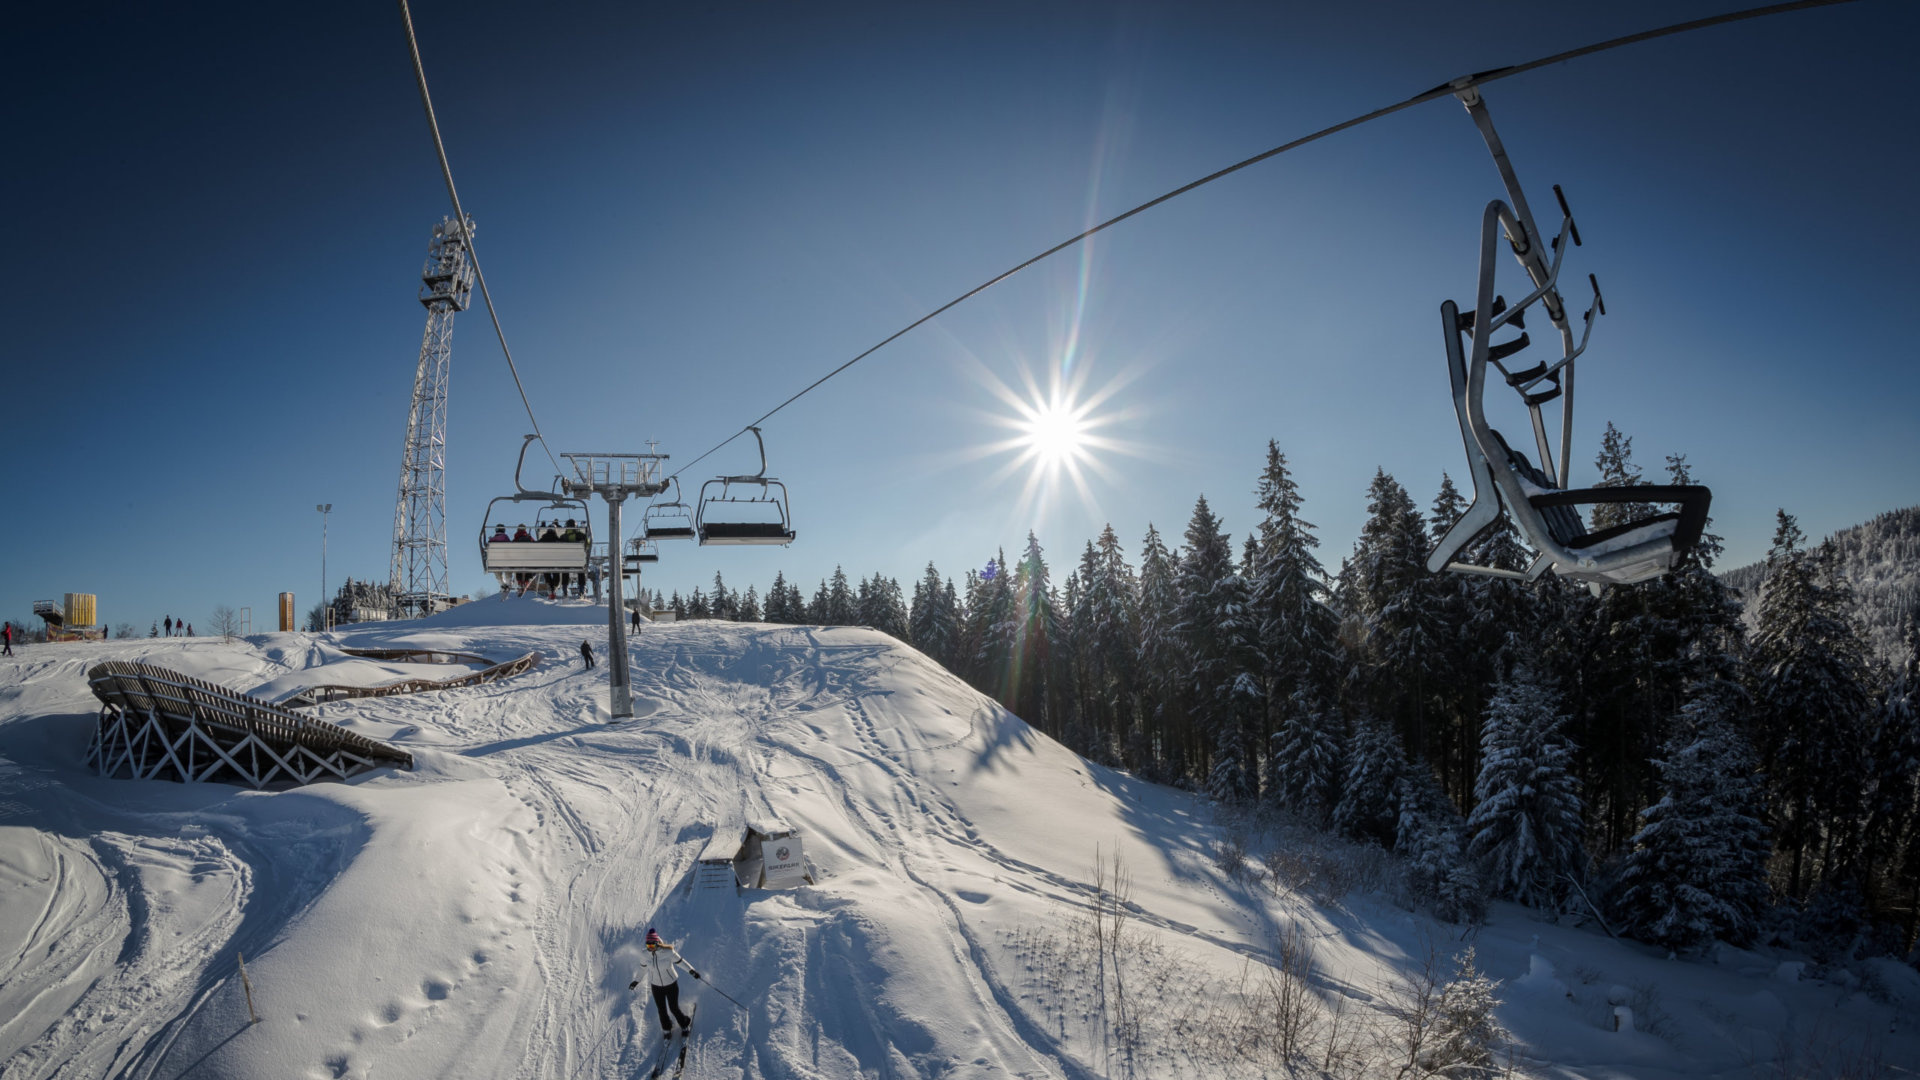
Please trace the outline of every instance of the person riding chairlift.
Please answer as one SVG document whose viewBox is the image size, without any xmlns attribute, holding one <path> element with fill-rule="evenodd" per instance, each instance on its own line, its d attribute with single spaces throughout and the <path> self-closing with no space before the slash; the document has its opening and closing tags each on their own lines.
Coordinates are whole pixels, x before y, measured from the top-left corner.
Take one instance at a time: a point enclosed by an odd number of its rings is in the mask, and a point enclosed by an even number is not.
<svg viewBox="0 0 1920 1080">
<path fill-rule="evenodd" d="M 511 539 L 515 542 L 534 542 L 534 537 L 523 522 L 516 526 L 516 533 Z M 525 573 L 515 575 L 519 590 L 518 595 L 523 596 L 533 582 L 535 576 Z"/>
<path fill-rule="evenodd" d="M 556 572 L 550 572 L 543 575 L 549 600 L 554 599 L 555 595 L 561 584 L 562 575 Z M 558 543 L 562 537 L 557 527 L 550 523 L 546 523 L 539 537 L 540 541 L 546 543 Z"/>
<path fill-rule="evenodd" d="M 563 542 L 574 543 L 583 543 L 586 539 L 585 534 L 578 528 L 574 519 L 566 519 L 565 529 L 560 538 Z M 581 596 L 585 594 L 586 579 L 583 573 L 568 574 L 564 583 L 574 596 Z"/>
<path fill-rule="evenodd" d="M 504 524 L 497 524 L 494 534 L 488 538 L 488 544 L 510 542 L 512 538 L 507 533 Z M 510 587 L 510 580 L 512 576 L 504 572 L 494 574 L 504 594 Z"/>
</svg>

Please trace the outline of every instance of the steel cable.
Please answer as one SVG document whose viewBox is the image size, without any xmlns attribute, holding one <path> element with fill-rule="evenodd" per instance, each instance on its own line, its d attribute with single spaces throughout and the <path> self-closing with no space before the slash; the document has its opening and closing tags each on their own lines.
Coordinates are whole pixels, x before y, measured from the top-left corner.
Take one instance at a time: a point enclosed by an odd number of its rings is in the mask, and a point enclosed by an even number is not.
<svg viewBox="0 0 1920 1080">
<path fill-rule="evenodd" d="M 544 437 L 532 408 L 509 347 L 486 282 L 468 220 L 461 205 L 431 99 L 407 0 L 398 0 L 403 19 L 417 83 L 445 183 L 456 217 L 466 235 L 467 251 L 488 312 L 517 390 L 534 431 L 557 473 L 561 472 L 557 459 Z"/>
</svg>

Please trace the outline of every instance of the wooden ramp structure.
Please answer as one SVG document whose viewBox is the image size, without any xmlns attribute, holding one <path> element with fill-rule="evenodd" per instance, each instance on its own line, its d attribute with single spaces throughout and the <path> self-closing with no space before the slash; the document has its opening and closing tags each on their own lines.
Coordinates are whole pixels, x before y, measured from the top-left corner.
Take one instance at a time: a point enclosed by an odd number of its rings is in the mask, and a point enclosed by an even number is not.
<svg viewBox="0 0 1920 1080">
<path fill-rule="evenodd" d="M 392 661 L 438 664 L 464 663 L 486 665 L 483 669 L 441 680 L 409 679 L 371 687 L 339 685 L 320 685 L 304 688 L 283 702 L 288 708 L 301 708 L 338 700 L 402 695 L 480 685 L 525 673 L 539 665 L 540 653 L 532 652 L 511 660 L 496 663 L 482 656 L 445 650 L 342 648 L 343 652 L 356 657 Z"/>
<path fill-rule="evenodd" d="M 110 660 L 88 670 L 89 688 L 104 703 L 86 756 L 100 776 L 233 783 L 260 789 L 296 786 L 326 780 L 342 781 L 380 767 L 413 768 L 413 756 L 405 751 L 241 693 L 158 666 Z"/>
</svg>

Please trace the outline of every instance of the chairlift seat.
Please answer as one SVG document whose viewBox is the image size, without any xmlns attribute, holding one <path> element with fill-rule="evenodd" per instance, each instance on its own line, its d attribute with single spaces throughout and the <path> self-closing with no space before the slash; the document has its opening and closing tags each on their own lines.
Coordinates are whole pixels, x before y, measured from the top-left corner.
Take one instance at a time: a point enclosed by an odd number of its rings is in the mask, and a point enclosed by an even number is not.
<svg viewBox="0 0 1920 1080">
<path fill-rule="evenodd" d="M 583 572 L 588 566 L 588 542 L 584 541 L 529 541 L 488 543 L 483 548 L 483 570 L 487 573 Z"/>
<path fill-rule="evenodd" d="M 699 542 L 704 545 L 785 545 L 793 542 L 796 534 L 782 522 L 745 523 L 735 522 L 703 522 L 700 529 Z"/>
</svg>

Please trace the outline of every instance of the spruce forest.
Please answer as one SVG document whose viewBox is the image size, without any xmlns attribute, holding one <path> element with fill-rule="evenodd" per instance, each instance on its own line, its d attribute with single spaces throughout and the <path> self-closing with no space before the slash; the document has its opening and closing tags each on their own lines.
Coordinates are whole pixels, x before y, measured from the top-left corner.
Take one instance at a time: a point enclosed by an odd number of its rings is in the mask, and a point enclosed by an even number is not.
<svg viewBox="0 0 1920 1080">
<path fill-rule="evenodd" d="M 1735 588 L 1712 572 L 1722 544 L 1712 533 L 1670 575 L 1594 595 L 1549 575 L 1532 584 L 1426 572 L 1426 555 L 1467 502 L 1446 476 L 1425 511 L 1394 477 L 1377 471 L 1366 493 L 1368 517 L 1350 555 L 1328 568 L 1283 453 L 1271 442 L 1254 484 L 1257 527 L 1236 545 L 1202 495 L 1178 538 L 1150 527 L 1132 553 L 1109 526 L 1061 573 L 1032 533 L 1012 559 L 1002 550 L 957 583 L 930 563 L 908 597 L 898 582 L 878 574 L 854 584 L 839 569 L 809 597 L 781 574 L 764 595 L 724 584 L 653 600 L 683 618 L 868 626 L 908 642 L 1067 747 L 1095 761 L 1210 795 L 1224 814 L 1317 827 L 1391 850 L 1405 860 L 1409 896 L 1447 919 L 1472 919 L 1490 897 L 1598 916 L 1612 930 L 1686 954 L 1712 943 L 1785 942 L 1827 956 L 1913 953 L 1920 910 L 1920 636 L 1909 611 L 1895 649 L 1875 651 L 1835 541 L 1810 548 L 1791 514 L 1780 510 L 1769 556 Z M 1466 562 L 1519 570 L 1528 556 L 1503 518 L 1468 549 Z M 1644 483 L 1627 438 L 1608 424 L 1597 462 L 1605 487 Z M 1651 512 L 1639 503 L 1595 506 L 1593 528 Z M 1663 482 L 1693 483 L 1684 457 L 1672 456 Z"/>
</svg>

